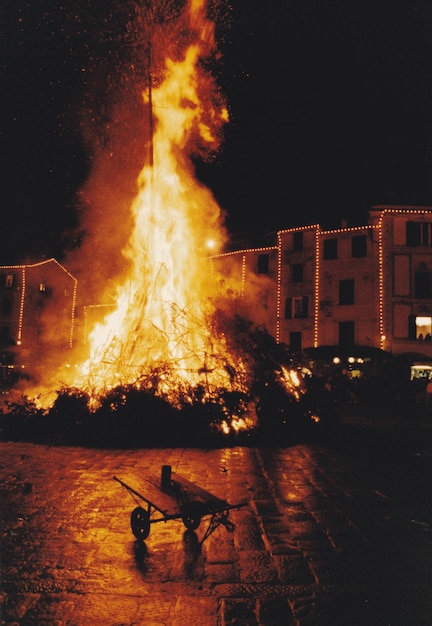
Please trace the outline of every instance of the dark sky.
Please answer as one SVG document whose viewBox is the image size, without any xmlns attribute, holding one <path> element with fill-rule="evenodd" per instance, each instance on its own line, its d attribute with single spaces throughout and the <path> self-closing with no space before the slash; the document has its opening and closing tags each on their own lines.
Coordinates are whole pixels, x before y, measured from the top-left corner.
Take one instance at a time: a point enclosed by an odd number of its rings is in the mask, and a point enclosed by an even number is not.
<svg viewBox="0 0 432 626">
<path fill-rule="evenodd" d="M 222 58 L 217 68 L 217 79 L 229 105 L 231 118 L 220 153 L 210 164 L 197 164 L 197 175 L 211 188 L 222 208 L 228 212 L 227 224 L 233 235 L 243 231 L 257 233 L 318 221 L 325 227 L 337 226 L 344 217 L 351 223 L 364 223 L 368 207 L 375 203 L 432 204 L 432 2 L 390 2 L 303 0 L 233 0 L 229 19 L 224 18 L 217 32 Z M 0 264 L 20 261 L 25 254 L 60 258 L 66 246 L 74 246 L 71 233 L 80 228 L 76 194 L 85 181 L 93 159 L 85 133 L 84 107 L 101 135 L 110 122 L 109 106 L 122 86 L 118 71 L 130 61 L 131 49 L 127 42 L 128 19 L 138 2 L 126 0 L 75 0 L 66 4 L 56 0 L 3 0 L 0 10 L 1 26 L 1 181 L 0 190 L 2 237 Z"/>
</svg>

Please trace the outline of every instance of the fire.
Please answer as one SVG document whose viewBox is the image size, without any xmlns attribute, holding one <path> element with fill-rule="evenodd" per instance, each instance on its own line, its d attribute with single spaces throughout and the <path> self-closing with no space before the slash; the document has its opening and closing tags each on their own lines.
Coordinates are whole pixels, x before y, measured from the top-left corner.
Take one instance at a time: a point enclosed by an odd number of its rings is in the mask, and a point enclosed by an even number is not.
<svg viewBox="0 0 432 626">
<path fill-rule="evenodd" d="M 229 433 L 281 433 L 287 424 L 320 419 L 300 402 L 306 391 L 306 373 L 293 366 L 293 359 L 266 332 L 240 313 L 254 307 L 253 287 L 237 300 L 233 306 L 228 294 L 236 292 L 235 277 L 226 282 L 209 258 L 220 250 L 227 241 L 222 212 L 211 192 L 197 180 L 192 159 L 214 153 L 219 147 L 221 130 L 228 121 L 228 111 L 212 77 L 207 70 L 209 56 L 215 56 L 215 24 L 206 17 L 205 0 L 187 0 L 182 14 L 164 21 L 150 1 L 140 23 L 145 30 L 146 52 L 143 61 L 147 83 L 140 102 L 148 127 L 142 147 L 142 168 L 128 169 L 136 180 L 136 192 L 131 202 L 122 204 L 124 195 L 105 208 L 105 221 L 95 220 L 97 233 L 83 244 L 85 250 L 95 247 L 91 272 L 87 272 L 85 254 L 81 260 L 81 275 L 96 275 L 98 266 L 110 286 L 100 292 L 92 281 L 90 294 L 83 308 L 109 312 L 92 325 L 88 317 L 84 317 L 84 345 L 75 345 L 61 369 L 40 356 L 32 390 L 26 386 L 27 396 L 40 409 L 54 409 L 50 417 L 73 417 L 72 430 L 86 423 L 86 415 L 94 410 L 96 425 L 108 415 L 125 416 L 124 408 L 140 420 L 145 399 L 157 400 L 151 407 L 164 406 L 155 416 L 175 436 L 179 431 L 171 418 L 174 413 L 187 433 L 199 415 L 198 435 L 204 430 Z M 120 245 L 115 243 L 116 237 L 109 232 L 118 206 L 128 209 L 118 225 Z M 96 191 L 100 191 L 102 171 L 107 181 L 106 170 L 96 165 Z M 90 217 L 100 214 L 102 203 L 96 203 Z M 112 260 L 107 253 L 107 240 L 113 247 Z M 119 255 L 124 265 L 120 275 L 117 262 Z M 121 173 L 116 172 L 115 181 L 121 183 Z M 37 372 L 43 372 L 43 382 L 37 379 Z"/>
<path fill-rule="evenodd" d="M 95 397 L 118 385 L 139 384 L 144 375 L 169 363 L 169 378 L 160 377 L 158 383 L 165 394 L 185 384 L 200 385 L 205 381 L 206 392 L 211 394 L 211 389 L 233 387 L 233 379 L 226 366 L 228 350 L 223 337 L 211 331 L 217 280 L 211 274 L 207 257 L 209 241 L 213 250 L 220 248 L 226 239 L 221 210 L 210 191 L 196 180 L 190 154 L 200 145 L 210 150 L 217 146 L 219 129 L 229 119 L 225 104 L 209 106 L 211 99 L 202 97 L 209 88 L 214 88 L 212 80 L 199 63 L 215 49 L 214 24 L 206 19 L 204 0 L 190 0 L 181 19 L 182 33 L 189 32 L 189 40 L 182 51 L 167 57 L 163 65 L 162 77 L 156 85 L 150 69 L 150 88 L 143 93 L 143 106 L 149 108 L 152 128 L 150 146 L 143 146 L 143 152 L 147 151 L 147 160 L 138 177 L 138 192 L 132 204 L 133 228 L 123 254 L 128 264 L 128 273 L 116 288 L 115 305 L 101 323 L 96 324 L 88 336 L 88 357 L 74 368 L 73 386 L 89 391 Z M 157 46 L 157 41 L 150 41 L 152 52 Z"/>
</svg>

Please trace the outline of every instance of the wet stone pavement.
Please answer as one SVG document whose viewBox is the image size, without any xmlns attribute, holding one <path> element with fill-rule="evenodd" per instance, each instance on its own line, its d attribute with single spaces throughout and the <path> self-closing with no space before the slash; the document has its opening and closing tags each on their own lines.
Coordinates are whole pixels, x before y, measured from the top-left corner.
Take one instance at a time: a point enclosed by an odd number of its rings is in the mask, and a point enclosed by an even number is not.
<svg viewBox="0 0 432 626">
<path fill-rule="evenodd" d="M 1 624 L 27 626 L 99 625 L 104 626 L 231 626 L 430 626 L 432 622 L 432 444 L 430 424 L 392 423 L 355 420 L 346 422 L 334 441 L 298 444 L 281 448 L 102 450 L 49 446 L 0 441 L 1 581 Z M 147 478 L 159 479 L 162 465 L 171 465 L 174 471 L 233 504 L 247 501 L 244 507 L 230 511 L 229 518 L 236 526 L 231 533 L 222 524 L 202 543 L 207 522 L 204 518 L 195 533 L 187 530 L 181 521 L 154 523 L 145 542 L 136 541 L 131 531 L 130 514 L 139 503 L 114 479 L 114 474 L 145 495 Z"/>
</svg>

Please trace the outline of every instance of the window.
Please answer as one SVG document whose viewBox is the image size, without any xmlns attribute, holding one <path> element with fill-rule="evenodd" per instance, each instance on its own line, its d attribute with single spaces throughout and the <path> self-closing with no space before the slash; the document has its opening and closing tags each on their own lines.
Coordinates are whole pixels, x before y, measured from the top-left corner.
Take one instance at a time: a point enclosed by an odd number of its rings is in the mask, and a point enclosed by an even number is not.
<svg viewBox="0 0 432 626">
<path fill-rule="evenodd" d="M 293 235 L 293 251 L 302 251 L 303 249 L 303 232 L 299 231 L 301 232 L 294 232 Z"/>
<path fill-rule="evenodd" d="M 304 318 L 308 316 L 308 296 L 302 296 L 304 297 L 293 298 L 293 314 L 294 318 Z"/>
<path fill-rule="evenodd" d="M 1 311 L 3 315 L 10 315 L 12 308 L 12 300 L 9 298 L 5 299 L 1 302 Z"/>
<path fill-rule="evenodd" d="M 302 333 L 300 332 L 290 332 L 290 350 L 296 352 L 298 352 L 302 350 Z"/>
<path fill-rule="evenodd" d="M 409 321 L 409 339 L 415 339 L 419 341 L 430 341 L 432 334 L 432 318 L 428 316 L 410 316 Z"/>
<path fill-rule="evenodd" d="M 308 317 L 308 296 L 304 296 L 300 297 L 290 297 L 286 298 L 285 305 L 285 319 L 299 319 Z"/>
<path fill-rule="evenodd" d="M 349 305 L 354 304 L 354 280 L 352 279 L 339 280 L 339 305 Z"/>
<path fill-rule="evenodd" d="M 367 253 L 367 239 L 365 235 L 359 235 L 357 236 L 353 236 L 351 242 L 351 248 L 352 257 L 365 257 Z"/>
<path fill-rule="evenodd" d="M 428 271 L 416 271 L 415 274 L 414 280 L 415 298 L 432 298 L 432 288 L 431 273 Z"/>
<path fill-rule="evenodd" d="M 48 285 L 44 282 L 40 282 L 39 285 L 39 292 L 41 295 L 42 293 L 44 297 L 51 297 L 53 292 L 53 288 Z"/>
<path fill-rule="evenodd" d="M 339 346 L 351 347 L 355 344 L 354 337 L 354 333 L 355 327 L 354 322 L 350 321 L 346 321 L 342 322 L 339 322 Z"/>
<path fill-rule="evenodd" d="M 5 287 L 8 288 L 12 287 L 13 285 L 14 280 L 14 276 L 13 274 L 9 274 L 5 276 Z"/>
<path fill-rule="evenodd" d="M 335 238 L 331 239 L 325 239 L 323 243 L 323 258 L 327 260 L 332 259 L 337 259 L 338 255 L 338 240 Z"/>
<path fill-rule="evenodd" d="M 10 335 L 10 328 L 7 326 L 4 326 L 0 327 L 0 345 L 2 346 L 6 346 L 13 345 L 13 341 Z"/>
<path fill-rule="evenodd" d="M 303 271 L 304 267 L 302 263 L 298 264 L 293 264 L 292 267 L 292 282 L 295 283 L 299 283 L 303 282 L 304 278 L 303 277 Z"/>
<path fill-rule="evenodd" d="M 257 271 L 262 274 L 264 273 L 268 273 L 269 271 L 269 255 L 267 254 L 260 254 L 258 256 Z"/>
<path fill-rule="evenodd" d="M 432 224 L 425 222 L 406 222 L 406 244 L 411 247 L 418 246 L 432 246 Z"/>
</svg>

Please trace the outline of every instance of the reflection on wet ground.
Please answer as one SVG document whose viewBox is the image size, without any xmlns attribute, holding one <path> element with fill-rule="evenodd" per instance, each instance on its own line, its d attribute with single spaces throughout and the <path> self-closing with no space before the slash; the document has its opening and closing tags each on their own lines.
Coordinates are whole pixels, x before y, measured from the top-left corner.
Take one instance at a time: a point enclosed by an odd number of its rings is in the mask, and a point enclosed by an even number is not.
<svg viewBox="0 0 432 626">
<path fill-rule="evenodd" d="M 219 624 L 302 625 L 429 626 L 432 622 L 432 598 L 428 587 L 432 562 L 431 525 L 432 461 L 431 428 L 429 424 L 391 426 L 364 421 L 360 424 L 348 423 L 338 440 L 280 448 L 234 448 L 214 450 L 167 449 L 122 451 L 40 446 L 22 443 L 0 443 L 2 615 L 3 623 L 38 624 L 158 624 L 215 626 Z M 247 501 L 247 506 L 229 512 L 236 529 L 231 533 L 221 524 L 206 540 L 204 519 L 195 531 L 185 529 L 183 521 L 174 519 L 154 524 L 145 542 L 133 537 L 130 516 L 136 503 L 112 478 L 117 474 L 144 492 L 147 477 L 160 477 L 161 466 L 169 464 L 176 472 L 230 503 Z"/>
</svg>

